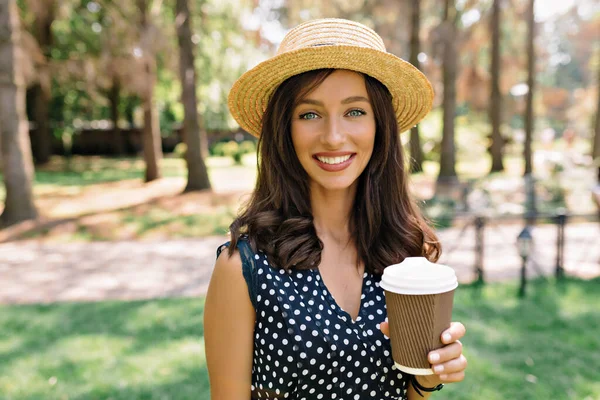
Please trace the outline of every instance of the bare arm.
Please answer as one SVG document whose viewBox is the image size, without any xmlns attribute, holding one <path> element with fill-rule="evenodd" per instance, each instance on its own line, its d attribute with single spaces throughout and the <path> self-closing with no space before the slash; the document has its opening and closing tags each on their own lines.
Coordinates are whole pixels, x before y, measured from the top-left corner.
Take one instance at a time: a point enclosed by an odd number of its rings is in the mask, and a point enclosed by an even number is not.
<svg viewBox="0 0 600 400">
<path fill-rule="evenodd" d="M 230 258 L 227 251 L 223 251 L 217 260 L 211 279 L 206 297 L 204 315 L 204 334 L 207 364 L 211 389 L 211 399 L 228 400 L 248 400 L 250 396 L 252 363 L 253 359 L 253 335 L 255 319 L 255 312 L 248 293 L 248 288 L 243 276 L 241 259 L 237 250 Z"/>
</svg>

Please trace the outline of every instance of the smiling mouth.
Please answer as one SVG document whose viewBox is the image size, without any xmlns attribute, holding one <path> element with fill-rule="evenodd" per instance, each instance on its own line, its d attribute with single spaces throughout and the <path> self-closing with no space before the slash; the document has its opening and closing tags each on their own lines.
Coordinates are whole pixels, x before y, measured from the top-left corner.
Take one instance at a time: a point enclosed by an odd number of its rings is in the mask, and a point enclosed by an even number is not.
<svg viewBox="0 0 600 400">
<path fill-rule="evenodd" d="M 329 172 L 338 172 L 344 170 L 350 166 L 354 161 L 357 155 L 356 153 L 349 153 L 338 155 L 334 153 L 332 154 L 322 153 L 313 155 L 313 158 L 318 166 L 323 170 Z"/>
<path fill-rule="evenodd" d="M 317 160 L 323 163 L 330 165 L 336 165 L 341 164 L 349 160 L 352 156 L 352 154 L 342 156 L 334 157 L 314 156 Z"/>
</svg>

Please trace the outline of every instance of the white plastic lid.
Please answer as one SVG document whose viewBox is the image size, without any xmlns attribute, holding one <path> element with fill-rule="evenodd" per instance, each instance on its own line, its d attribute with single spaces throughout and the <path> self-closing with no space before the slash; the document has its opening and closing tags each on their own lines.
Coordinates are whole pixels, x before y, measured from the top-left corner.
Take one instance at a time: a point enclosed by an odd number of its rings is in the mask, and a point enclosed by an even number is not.
<svg viewBox="0 0 600 400">
<path fill-rule="evenodd" d="M 384 269 L 380 285 L 384 290 L 400 294 L 418 295 L 444 293 L 455 289 L 458 285 L 455 271 L 451 268 L 444 265 L 432 263 L 424 257 L 406 257 L 402 263 L 389 266 Z"/>
</svg>

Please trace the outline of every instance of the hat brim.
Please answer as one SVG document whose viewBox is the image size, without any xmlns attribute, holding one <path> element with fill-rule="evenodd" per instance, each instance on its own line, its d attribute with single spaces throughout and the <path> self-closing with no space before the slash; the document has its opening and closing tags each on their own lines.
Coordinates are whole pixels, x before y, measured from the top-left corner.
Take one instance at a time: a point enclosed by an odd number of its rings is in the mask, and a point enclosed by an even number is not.
<svg viewBox="0 0 600 400">
<path fill-rule="evenodd" d="M 242 129 L 257 137 L 260 136 L 262 118 L 271 97 L 277 87 L 287 79 L 304 72 L 319 69 L 345 69 L 364 73 L 378 80 L 386 86 L 391 94 L 400 132 L 407 130 L 423 119 L 432 108 L 434 94 L 431 85 L 425 76 L 413 65 L 392 54 L 368 48 L 355 46 L 323 46 L 312 48 L 304 48 L 280 54 L 261 63 L 245 73 L 235 82 L 228 96 L 228 105 L 231 113 Z"/>
</svg>

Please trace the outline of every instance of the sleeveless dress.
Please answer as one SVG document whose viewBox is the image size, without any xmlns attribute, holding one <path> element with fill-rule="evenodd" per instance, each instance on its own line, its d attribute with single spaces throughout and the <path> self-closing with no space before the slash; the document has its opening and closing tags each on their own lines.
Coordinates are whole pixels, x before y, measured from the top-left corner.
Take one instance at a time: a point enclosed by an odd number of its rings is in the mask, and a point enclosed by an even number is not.
<svg viewBox="0 0 600 400">
<path fill-rule="evenodd" d="M 302 400 L 325 399 L 406 399 L 407 383 L 410 377 L 396 368 L 392 359 L 390 341 L 379 329 L 379 325 L 387 317 L 384 291 L 379 285 L 381 276 L 365 272 L 363 278 L 360 311 L 355 321 L 339 306 L 325 285 L 318 269 L 285 271 L 271 266 L 263 251 L 253 252 L 247 240 L 242 238 L 237 242 L 242 261 L 243 273 L 256 314 L 254 333 L 254 352 L 252 372 L 252 399 L 295 399 Z M 230 245 L 228 241 L 217 250 L 217 256 Z"/>
</svg>

